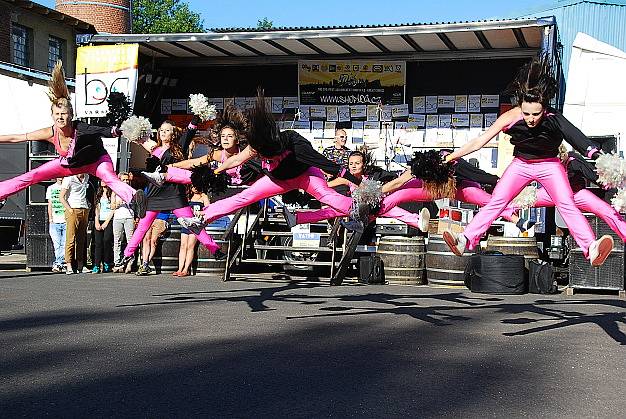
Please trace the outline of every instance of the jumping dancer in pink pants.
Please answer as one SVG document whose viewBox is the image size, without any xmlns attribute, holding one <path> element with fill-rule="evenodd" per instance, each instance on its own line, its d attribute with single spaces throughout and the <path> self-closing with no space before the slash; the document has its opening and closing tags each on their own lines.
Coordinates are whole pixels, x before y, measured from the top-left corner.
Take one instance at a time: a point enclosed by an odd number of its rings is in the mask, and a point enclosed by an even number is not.
<svg viewBox="0 0 626 419">
<path fill-rule="evenodd" d="M 0 143 L 14 143 L 28 141 L 46 141 L 53 144 L 59 157 L 19 176 L 0 182 L 0 209 L 8 197 L 34 184 L 51 179 L 84 173 L 96 176 L 106 182 L 113 191 L 127 203 L 132 203 L 135 207 L 136 212 L 141 214 L 145 213 L 145 201 L 143 192 L 137 191 L 127 184 L 119 180 L 114 170 L 112 162 L 102 143 L 102 137 L 118 136 L 119 134 L 114 127 L 97 127 L 78 121 L 72 121 L 73 111 L 64 77 L 62 66 L 59 61 L 53 70 L 52 77 L 49 83 L 49 96 L 52 102 L 51 108 L 54 126 L 23 134 L 0 135 Z"/>
<path fill-rule="evenodd" d="M 259 94 L 255 107 L 251 110 L 246 138 L 249 144 L 242 152 L 229 158 L 217 168 L 216 173 L 236 167 L 258 155 L 262 160 L 262 167 L 265 174 L 247 189 L 233 196 L 213 203 L 204 209 L 204 220 L 193 218 L 180 218 L 179 223 L 192 231 L 200 229 L 206 224 L 224 215 L 232 213 L 241 208 L 262 199 L 287 192 L 293 189 L 302 189 L 323 203 L 334 208 L 344 214 L 349 213 L 353 200 L 338 193 L 328 186 L 321 169 L 333 175 L 345 177 L 357 185 L 361 181 L 316 151 L 306 139 L 290 129 L 280 133 L 272 115 L 266 108 L 263 95 Z"/>
<path fill-rule="evenodd" d="M 162 168 L 164 172 L 159 170 L 152 172 L 141 172 L 154 185 L 160 186 L 167 182 L 182 184 L 191 184 L 192 168 L 209 165 L 213 162 L 223 163 L 228 158 L 239 153 L 243 147 L 242 141 L 246 123 L 244 115 L 232 105 L 228 105 L 221 115 L 217 117 L 213 129 L 219 137 L 221 149 L 211 149 L 205 156 L 179 161 Z M 260 175 L 250 165 L 231 168 L 225 171 L 230 177 L 230 184 L 237 186 L 251 183 Z M 190 128 L 196 129 L 193 119 Z"/>
<path fill-rule="evenodd" d="M 430 218 L 430 214 L 426 208 L 422 209 L 419 214 L 415 214 L 393 205 L 383 212 L 381 211 L 377 216 L 397 219 L 424 232 L 427 231 Z M 296 224 L 311 223 L 342 216 L 343 214 L 333 208 L 324 208 L 316 211 L 298 211 L 295 215 Z M 365 167 L 365 156 L 362 152 L 356 151 L 349 154 L 348 162 L 348 168 L 351 174 L 363 180 L 369 178 L 364 175 Z M 351 193 L 357 186 L 343 178 L 337 178 L 327 183 L 329 187 L 335 187 L 341 185 L 345 185 L 349 187 Z M 284 212 L 289 213 L 288 209 L 284 206 Z M 292 219 L 290 215 L 286 215 L 286 219 Z M 391 177 L 395 176 L 389 173 Z"/>
<path fill-rule="evenodd" d="M 117 268 L 125 269 L 127 264 L 131 261 L 136 250 L 154 220 L 160 211 L 171 211 L 178 217 L 193 217 L 193 212 L 189 205 L 184 186 L 173 183 L 167 183 L 161 186 L 150 185 L 147 195 L 147 208 L 146 215 L 141 218 L 124 251 L 124 257 Z M 151 154 L 160 160 L 160 164 L 165 166 L 183 158 L 185 152 L 196 131 L 195 126 L 190 124 L 185 134 L 181 136 L 181 131 L 172 121 L 164 121 L 158 130 L 156 147 L 151 149 Z M 195 232 L 200 242 L 219 260 L 225 257 L 217 245 L 203 228 Z M 140 271 L 148 271 L 148 261 L 144 261 L 144 266 L 140 266 Z M 151 147 L 147 142 L 146 148 Z"/>
<path fill-rule="evenodd" d="M 597 183 L 598 177 L 594 167 L 589 163 L 580 155 L 574 152 L 568 152 L 565 150 L 561 156 L 561 160 L 566 169 L 571 187 L 574 192 L 574 201 L 576 205 L 580 210 L 594 214 L 600 218 L 624 241 L 626 241 L 626 222 L 618 212 L 608 203 L 586 188 L 585 180 L 595 183 Z M 537 191 L 537 197 L 534 207 L 554 207 L 555 205 L 544 187 Z"/>
<path fill-rule="evenodd" d="M 572 235 L 593 266 L 598 266 L 604 263 L 613 248 L 613 240 L 608 234 L 596 240 L 588 222 L 574 203 L 573 193 L 564 168 L 558 157 L 558 147 L 564 139 L 581 152 L 591 157 L 599 155 L 598 151 L 585 135 L 560 114 L 546 106 L 557 90 L 557 84 L 552 74 L 548 60 L 544 57 L 535 59 L 520 71 L 514 83 L 518 106 L 500 116 L 486 132 L 446 157 L 447 161 L 454 160 L 481 148 L 501 131 L 507 132 L 512 137 L 511 142 L 514 146 L 514 159 L 505 171 L 493 192 L 491 200 L 476 215 L 461 235 L 444 231 L 444 240 L 455 254 L 462 255 L 466 248 L 473 249 L 478 243 L 491 224 L 522 189 L 532 181 L 539 181 L 555 203 L 566 223 Z"/>
</svg>

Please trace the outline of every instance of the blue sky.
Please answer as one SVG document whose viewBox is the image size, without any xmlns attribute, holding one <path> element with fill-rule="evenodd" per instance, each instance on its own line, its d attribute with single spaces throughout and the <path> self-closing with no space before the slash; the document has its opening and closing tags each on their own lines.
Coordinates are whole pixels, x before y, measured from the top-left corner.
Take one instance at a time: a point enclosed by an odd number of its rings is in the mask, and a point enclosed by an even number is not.
<svg viewBox="0 0 626 419">
<path fill-rule="evenodd" d="M 312 1 L 290 0 L 189 0 L 190 9 L 200 13 L 207 28 L 222 27 L 254 27 L 259 19 L 266 17 L 273 22 L 275 26 L 308 26 L 386 24 L 418 22 L 422 23 L 490 19 L 518 16 L 557 3 L 559 0 L 524 0 L 520 2 L 512 2 L 504 0 L 377 0 L 318 0 Z M 54 0 L 38 1 L 48 7 L 54 8 Z"/>
</svg>

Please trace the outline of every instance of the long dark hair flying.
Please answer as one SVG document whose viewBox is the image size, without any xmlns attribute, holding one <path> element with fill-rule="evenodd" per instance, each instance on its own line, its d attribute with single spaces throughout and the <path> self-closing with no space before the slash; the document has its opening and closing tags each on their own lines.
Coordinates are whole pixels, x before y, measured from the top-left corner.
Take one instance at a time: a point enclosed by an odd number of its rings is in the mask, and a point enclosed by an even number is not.
<svg viewBox="0 0 626 419">
<path fill-rule="evenodd" d="M 546 54 L 542 54 L 523 66 L 519 71 L 515 78 L 506 90 L 513 95 L 518 106 L 523 102 L 534 103 L 540 103 L 545 107 L 556 94 L 558 89 L 558 85 L 552 67 L 550 57 Z"/>
<path fill-rule="evenodd" d="M 251 148 L 264 157 L 271 157 L 279 155 L 285 151 L 285 142 L 281 137 L 280 132 L 273 115 L 266 105 L 263 89 L 259 88 L 257 91 L 257 97 L 255 105 L 249 112 L 248 124 L 248 128 L 246 132 L 246 138 Z"/>
</svg>

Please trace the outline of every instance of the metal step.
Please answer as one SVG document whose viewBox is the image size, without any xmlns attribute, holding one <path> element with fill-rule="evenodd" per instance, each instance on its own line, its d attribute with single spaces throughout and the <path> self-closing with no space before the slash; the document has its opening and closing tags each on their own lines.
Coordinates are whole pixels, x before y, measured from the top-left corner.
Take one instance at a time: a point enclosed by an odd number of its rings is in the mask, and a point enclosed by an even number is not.
<svg viewBox="0 0 626 419">
<path fill-rule="evenodd" d="M 322 262 L 300 261 L 280 260 L 266 259 L 243 259 L 239 262 L 244 263 L 249 263 L 272 264 L 291 265 L 312 266 L 331 266 L 331 262 Z"/>
<path fill-rule="evenodd" d="M 291 236 L 293 233 L 289 231 L 275 231 L 261 230 L 261 236 Z M 325 232 L 311 232 L 314 234 L 319 234 L 321 238 L 322 237 L 328 237 L 329 233 Z"/>
<path fill-rule="evenodd" d="M 326 247 L 300 247 L 273 245 L 264 245 L 254 244 L 254 249 L 267 250 L 280 250 L 296 252 L 331 252 L 333 249 Z M 342 251 L 342 248 L 337 248 L 336 251 Z"/>
<path fill-rule="evenodd" d="M 285 273 L 278 272 L 274 273 L 235 273 L 231 274 L 231 278 L 235 280 L 245 280 L 249 281 L 260 280 L 270 280 L 280 282 L 300 281 L 305 282 L 326 282 L 330 279 L 327 277 L 316 277 L 292 275 Z M 358 283 L 358 278 L 350 277 L 345 277 L 344 282 L 352 283 L 354 284 Z"/>
</svg>

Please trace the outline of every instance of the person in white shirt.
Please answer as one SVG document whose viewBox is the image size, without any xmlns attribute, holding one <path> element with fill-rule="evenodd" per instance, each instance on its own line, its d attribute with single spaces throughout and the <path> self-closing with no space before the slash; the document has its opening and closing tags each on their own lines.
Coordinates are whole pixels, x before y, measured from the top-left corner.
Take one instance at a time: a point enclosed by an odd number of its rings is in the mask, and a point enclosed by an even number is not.
<svg viewBox="0 0 626 419">
<path fill-rule="evenodd" d="M 86 241 L 89 211 L 89 204 L 87 198 L 87 190 L 89 186 L 89 175 L 85 174 L 79 174 L 71 176 L 65 177 L 62 182 L 60 199 L 65 209 L 66 227 L 66 241 L 65 250 L 66 272 L 68 274 L 88 272 L 84 266 L 84 251 L 87 245 Z"/>
<path fill-rule="evenodd" d="M 55 183 L 47 187 L 46 192 L 47 208 L 49 224 L 49 233 L 51 237 L 54 249 L 55 259 L 52 268 L 52 272 L 61 272 L 64 267 L 64 258 L 66 231 L 65 209 L 60 199 L 62 178 L 57 178 Z"/>
<path fill-rule="evenodd" d="M 124 268 L 120 266 L 124 256 L 122 245 L 123 240 L 129 241 L 132 236 L 134 229 L 134 214 L 131 205 L 124 202 L 120 197 L 113 193 L 112 204 L 112 209 L 114 210 L 113 223 L 113 238 L 114 243 L 113 248 L 114 253 L 115 265 L 112 272 L 123 272 Z M 125 172 L 121 172 L 118 176 L 121 181 L 125 183 L 130 183 L 130 175 Z M 125 270 L 129 273 L 133 263 L 129 263 Z"/>
</svg>

